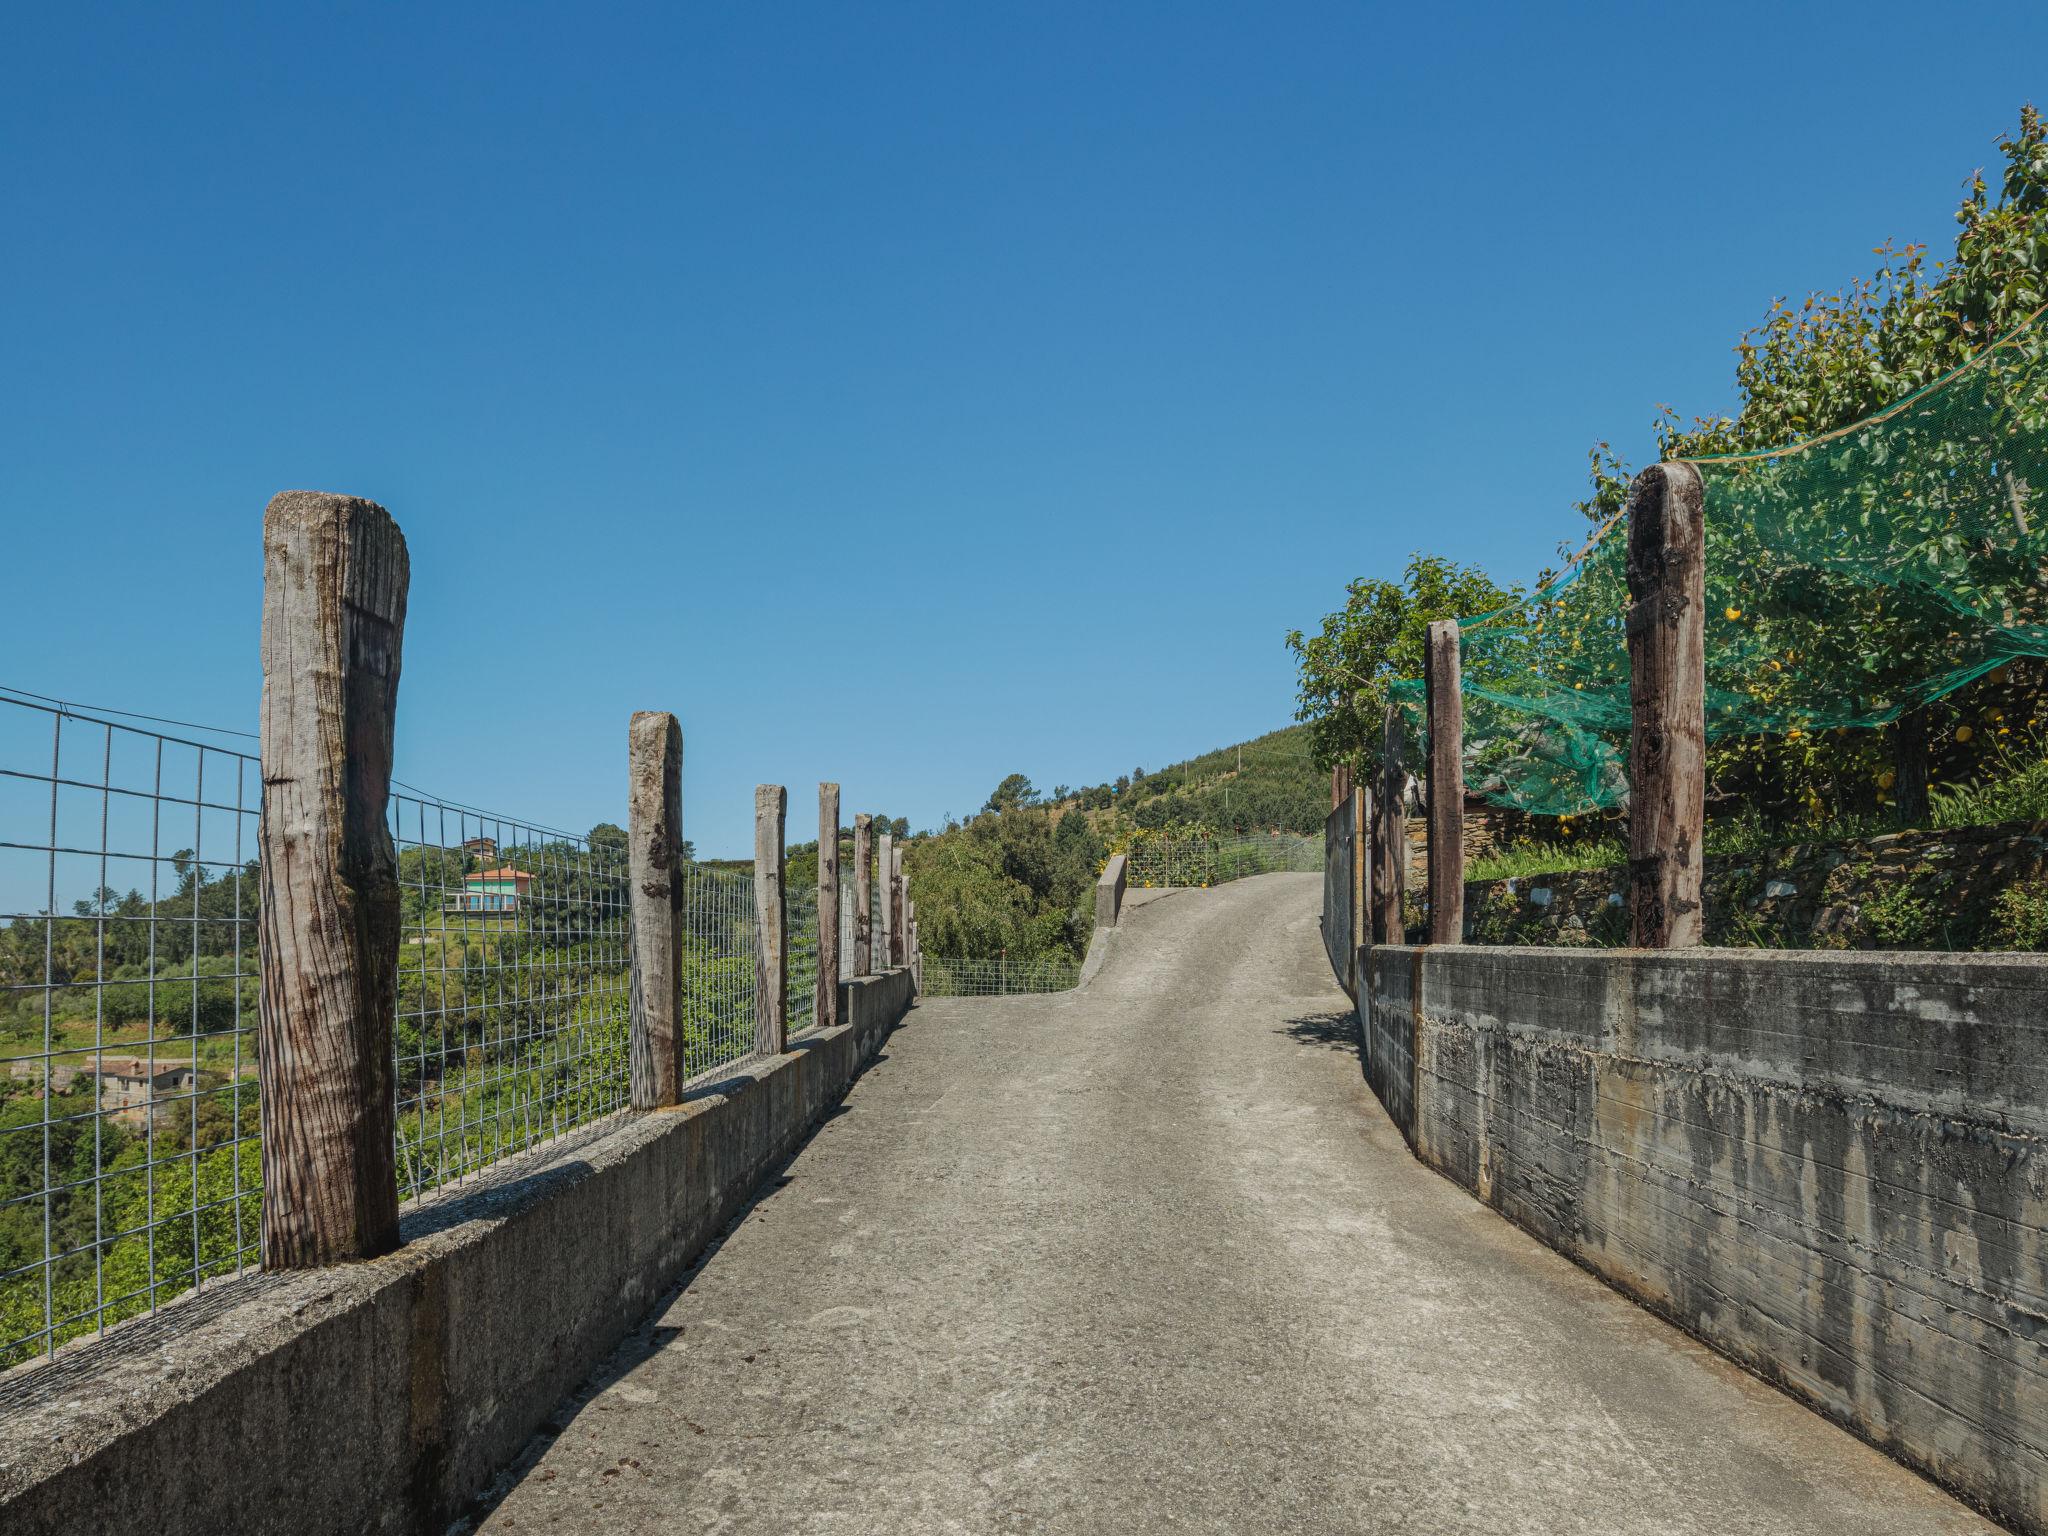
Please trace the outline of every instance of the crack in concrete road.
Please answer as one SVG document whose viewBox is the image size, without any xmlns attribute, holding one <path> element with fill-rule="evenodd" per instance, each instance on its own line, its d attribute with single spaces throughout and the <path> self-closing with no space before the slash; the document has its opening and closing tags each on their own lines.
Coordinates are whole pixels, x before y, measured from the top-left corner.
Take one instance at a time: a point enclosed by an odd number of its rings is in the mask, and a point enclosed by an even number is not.
<svg viewBox="0 0 2048 1536">
<path fill-rule="evenodd" d="M 1361 1079 L 1348 1002 L 1330 978 L 1317 930 L 1321 877 L 1276 874 L 1136 905 L 1089 987 L 1053 997 L 923 1002 L 776 1183 L 510 1470 L 477 1522 L 484 1532 L 926 1533 L 1049 1532 L 1777 1533 L 1988 1532 L 1995 1529 L 1934 1488 L 1636 1307 L 1415 1162 Z"/>
</svg>

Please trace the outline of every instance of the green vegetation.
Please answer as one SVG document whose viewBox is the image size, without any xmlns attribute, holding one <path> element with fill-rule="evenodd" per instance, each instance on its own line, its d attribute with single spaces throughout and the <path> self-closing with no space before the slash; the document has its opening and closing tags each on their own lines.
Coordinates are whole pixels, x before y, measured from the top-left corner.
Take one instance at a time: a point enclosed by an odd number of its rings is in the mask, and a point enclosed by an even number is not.
<svg viewBox="0 0 2048 1536">
<path fill-rule="evenodd" d="M 1682 423 L 1667 408 L 1657 425 L 1663 458 L 1697 461 L 1709 492 L 1709 852 L 1845 838 L 1909 826 L 1950 827 L 2048 816 L 2048 764 L 2032 734 L 2043 726 L 2048 572 L 2048 395 L 2048 127 L 2031 107 L 2000 145 L 2000 174 L 1969 180 L 1952 257 L 1930 264 L 1922 247 L 1882 247 L 1875 274 L 1795 305 L 1780 298 L 1736 347 L 1737 414 Z M 1358 581 L 1313 637 L 1288 636 L 1299 666 L 1299 707 L 1321 763 L 1377 767 L 1379 700 L 1389 695 L 1411 707 L 1419 693 L 1421 624 L 1438 615 L 1465 619 L 1467 785 L 1499 803 L 1545 814 L 1554 830 L 1473 865 L 1479 877 L 1600 867 L 1615 862 L 1628 726 L 1622 539 L 1609 534 L 1624 507 L 1631 471 L 1603 442 L 1590 453 L 1590 493 L 1577 505 L 1592 531 L 1560 546 L 1562 574 L 1543 572 L 1530 595 L 1434 556 L 1416 555 L 1402 584 Z"/>
<path fill-rule="evenodd" d="M 905 857 L 925 955 L 957 962 L 1078 962 L 1093 931 L 1093 886 L 1109 854 L 1169 835 L 1191 851 L 1199 839 L 1279 832 L 1319 836 L 1328 807 L 1328 776 L 1316 763 L 1306 729 L 1296 725 L 1148 773 L 1140 767 L 1113 782 L 1073 790 L 1064 785 L 1042 798 L 1024 774 L 1009 774 L 995 787 L 979 815 L 909 841 Z M 1243 858 L 1230 867 L 1252 868 L 1257 861 Z M 1286 849 L 1300 862 L 1291 838 Z"/>
<path fill-rule="evenodd" d="M 94 1330 L 100 1304 L 111 1323 L 255 1261 L 260 1168 L 255 1071 L 257 867 L 211 872 L 180 854 L 175 889 L 157 901 L 102 890 L 64 916 L 21 919 L 0 928 L 0 1342 L 0 1367 L 34 1354 L 45 1323 L 44 1256 L 50 1254 L 51 1324 L 58 1342 Z M 409 1197 L 623 1105 L 626 1091 L 630 972 L 623 833 L 600 825 L 586 842 L 564 839 L 498 848 L 489 861 L 531 875 L 516 913 L 457 911 L 464 878 L 484 865 L 459 848 L 402 848 L 396 1031 L 399 1185 Z M 753 1027 L 752 903 L 748 879 L 699 863 L 686 871 L 685 1067 L 701 1071 L 751 1047 Z M 103 1084 L 90 1073 L 130 1056 L 193 1074 L 181 1083 Z"/>
</svg>

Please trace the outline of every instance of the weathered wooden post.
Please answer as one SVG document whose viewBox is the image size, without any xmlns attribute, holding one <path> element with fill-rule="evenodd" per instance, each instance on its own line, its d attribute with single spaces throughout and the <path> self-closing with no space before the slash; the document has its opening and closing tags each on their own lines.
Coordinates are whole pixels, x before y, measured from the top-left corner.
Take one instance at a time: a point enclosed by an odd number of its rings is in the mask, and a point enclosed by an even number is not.
<svg viewBox="0 0 2048 1536">
<path fill-rule="evenodd" d="M 1347 964 L 1351 993 L 1355 999 L 1364 979 L 1357 973 L 1357 953 L 1369 944 L 1371 914 L 1369 905 L 1371 852 L 1370 831 L 1372 796 L 1368 789 L 1358 784 L 1354 774 L 1353 805 L 1349 856 L 1350 892 L 1349 954 Z"/>
<path fill-rule="evenodd" d="M 1397 707 L 1389 703 L 1384 714 L 1380 790 L 1375 798 L 1372 941 L 1376 944 L 1402 944 L 1406 942 L 1404 911 L 1407 850 L 1402 722 Z"/>
<path fill-rule="evenodd" d="M 1427 628 L 1426 698 L 1429 735 L 1428 792 L 1428 892 L 1430 911 L 1430 942 L 1438 944 L 1462 943 L 1464 894 L 1461 660 L 1458 623 L 1454 620 L 1432 621 Z"/>
<path fill-rule="evenodd" d="M 860 976 L 872 975 L 872 879 L 873 859 L 871 814 L 859 813 L 855 819 L 854 844 L 854 910 L 853 975 Z"/>
<path fill-rule="evenodd" d="M 891 872 L 894 860 L 894 834 L 884 831 L 879 838 L 878 865 L 875 896 L 877 904 L 876 921 L 875 964 L 877 969 L 888 969 L 893 965 L 892 932 Z"/>
<path fill-rule="evenodd" d="M 907 889 L 903 871 L 903 851 L 900 846 L 892 846 L 890 852 L 889 906 L 890 912 L 890 935 L 889 958 L 892 969 L 906 965 L 907 916 L 906 911 Z"/>
<path fill-rule="evenodd" d="M 629 865 L 631 928 L 630 1102 L 636 1110 L 670 1106 L 681 1102 L 683 989 L 682 944 L 684 889 L 681 843 L 681 777 L 683 742 L 678 718 L 666 712 L 636 712 L 629 723 Z"/>
<path fill-rule="evenodd" d="M 1644 948 L 1691 947 L 1703 942 L 1703 844 L 1705 769 L 1704 568 L 1703 489 L 1697 470 L 1685 463 L 1654 464 L 1637 476 L 1630 495 L 1627 576 L 1632 601 L 1625 626 L 1631 662 L 1632 731 L 1630 756 L 1629 861 L 1628 899 L 1632 945 Z"/>
<path fill-rule="evenodd" d="M 382 1254 L 398 1246 L 393 1027 L 401 918 L 397 858 L 386 818 L 409 573 L 404 535 L 383 507 L 356 497 L 287 491 L 273 498 L 265 512 L 260 751 L 264 790 L 260 817 L 258 1079 L 261 1108 L 262 1264 L 268 1270 L 309 1268 Z"/>
<path fill-rule="evenodd" d="M 814 1017 L 819 1028 L 834 1027 L 839 1021 L 839 843 L 839 786 L 835 783 L 819 783 L 819 851 L 817 903 L 819 918 L 818 962 Z"/>
<path fill-rule="evenodd" d="M 755 861 L 755 891 L 757 922 L 756 994 L 756 1051 L 762 1055 L 778 1055 L 786 1049 L 788 962 L 786 898 L 784 876 L 786 789 L 778 785 L 759 785 L 756 792 Z"/>
</svg>

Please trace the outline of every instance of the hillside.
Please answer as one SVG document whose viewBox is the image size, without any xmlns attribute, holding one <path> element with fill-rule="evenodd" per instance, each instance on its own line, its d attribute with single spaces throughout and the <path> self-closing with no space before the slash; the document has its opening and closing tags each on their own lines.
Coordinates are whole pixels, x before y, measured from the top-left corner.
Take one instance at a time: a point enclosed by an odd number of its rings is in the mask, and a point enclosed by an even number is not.
<svg viewBox="0 0 2048 1536">
<path fill-rule="evenodd" d="M 1197 827 L 1210 832 L 1319 831 L 1329 807 L 1327 775 L 1313 763 L 1307 727 L 1297 724 L 1150 772 L 1140 769 L 1109 784 L 1082 789 L 1057 802 L 1092 811 L 1113 811 L 1139 828 Z"/>
</svg>

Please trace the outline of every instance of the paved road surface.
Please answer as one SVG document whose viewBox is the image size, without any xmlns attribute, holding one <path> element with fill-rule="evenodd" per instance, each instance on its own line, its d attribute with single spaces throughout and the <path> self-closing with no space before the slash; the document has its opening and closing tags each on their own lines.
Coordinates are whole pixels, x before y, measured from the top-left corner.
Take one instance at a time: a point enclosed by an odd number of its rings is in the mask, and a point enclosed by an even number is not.
<svg viewBox="0 0 2048 1536">
<path fill-rule="evenodd" d="M 1167 896 L 1129 911 L 1107 965 L 1085 991 L 1052 997 L 923 1003 L 767 1195 L 529 1452 L 480 1524 L 488 1532 L 1002 1533 L 1057 1532 L 1774 1533 L 1988 1532 L 1993 1529 L 1911 1474 L 1723 1362 L 1534 1242 L 1413 1159 L 1362 1081 L 1352 1033 L 1317 937 L 1320 876 L 1276 875 Z"/>
</svg>

